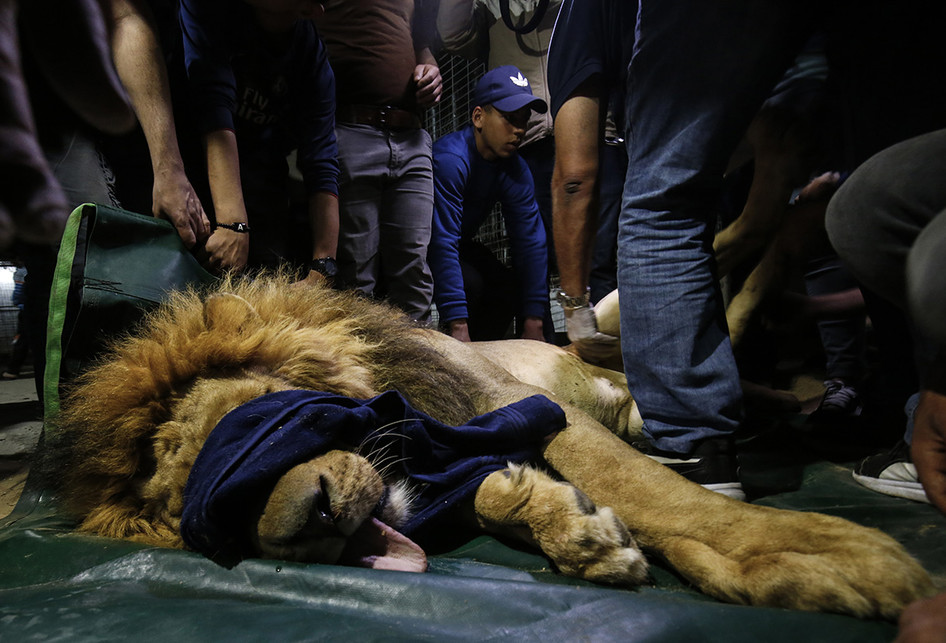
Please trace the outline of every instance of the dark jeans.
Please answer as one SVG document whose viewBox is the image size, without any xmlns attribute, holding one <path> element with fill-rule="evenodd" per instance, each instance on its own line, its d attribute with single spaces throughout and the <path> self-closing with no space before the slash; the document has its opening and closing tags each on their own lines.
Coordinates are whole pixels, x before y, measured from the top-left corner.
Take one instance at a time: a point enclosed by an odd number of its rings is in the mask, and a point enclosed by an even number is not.
<svg viewBox="0 0 946 643">
<path fill-rule="evenodd" d="M 590 298 L 594 304 L 617 288 L 617 247 L 618 225 L 623 195 L 624 181 L 627 168 L 627 154 L 623 145 L 602 145 L 600 164 L 600 186 L 598 226 L 594 244 L 589 284 L 591 289 Z"/>
<path fill-rule="evenodd" d="M 856 384 L 863 380 L 866 373 L 865 344 L 866 340 L 866 316 L 862 314 L 846 318 L 820 320 L 817 324 L 826 359 L 825 370 L 825 379 L 840 379 L 850 384 Z M 812 296 L 832 294 L 855 288 L 859 285 L 837 255 L 831 254 L 810 261 L 805 276 L 806 292 Z"/>
<path fill-rule="evenodd" d="M 516 280 L 513 271 L 502 264 L 485 245 L 475 241 L 461 241 L 459 250 L 460 260 L 468 311 L 468 326 L 472 341 L 484 341 L 505 339 L 516 313 L 517 298 Z"/>
</svg>

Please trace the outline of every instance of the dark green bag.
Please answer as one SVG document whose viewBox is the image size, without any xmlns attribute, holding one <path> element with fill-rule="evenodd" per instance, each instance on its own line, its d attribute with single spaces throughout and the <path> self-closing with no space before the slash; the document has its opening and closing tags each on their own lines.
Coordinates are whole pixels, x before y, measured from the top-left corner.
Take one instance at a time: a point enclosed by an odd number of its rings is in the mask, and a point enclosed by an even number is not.
<svg viewBox="0 0 946 643">
<path fill-rule="evenodd" d="M 74 210 L 68 219 L 61 244 L 50 297 L 43 396 L 46 418 L 58 414 L 60 372 L 78 373 L 99 353 L 109 339 L 132 328 L 146 312 L 164 300 L 167 292 L 193 285 L 209 285 L 217 279 L 201 267 L 181 241 L 174 227 L 167 221 L 102 205 L 84 204 Z"/>
</svg>

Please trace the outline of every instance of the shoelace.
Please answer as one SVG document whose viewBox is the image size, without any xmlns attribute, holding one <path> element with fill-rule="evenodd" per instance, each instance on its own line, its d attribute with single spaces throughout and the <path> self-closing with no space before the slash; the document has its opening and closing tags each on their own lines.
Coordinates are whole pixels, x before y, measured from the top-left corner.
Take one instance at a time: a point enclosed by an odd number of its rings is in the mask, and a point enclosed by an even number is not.
<svg viewBox="0 0 946 643">
<path fill-rule="evenodd" d="M 838 380 L 833 380 L 826 383 L 826 390 L 821 407 L 832 407 L 855 413 L 859 413 L 860 405 L 859 396 L 855 388 L 844 384 Z"/>
</svg>

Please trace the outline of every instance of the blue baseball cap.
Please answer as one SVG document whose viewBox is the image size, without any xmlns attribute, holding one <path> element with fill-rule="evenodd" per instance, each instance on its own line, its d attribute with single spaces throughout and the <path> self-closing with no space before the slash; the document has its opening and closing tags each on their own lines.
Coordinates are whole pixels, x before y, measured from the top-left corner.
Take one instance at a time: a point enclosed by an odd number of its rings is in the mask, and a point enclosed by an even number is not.
<svg viewBox="0 0 946 643">
<path fill-rule="evenodd" d="M 534 96 L 528 80 L 516 66 L 506 65 L 489 70 L 478 82 L 473 95 L 473 107 L 490 105 L 503 112 L 512 112 L 528 105 L 538 113 L 545 113 L 547 109 L 546 101 Z"/>
</svg>

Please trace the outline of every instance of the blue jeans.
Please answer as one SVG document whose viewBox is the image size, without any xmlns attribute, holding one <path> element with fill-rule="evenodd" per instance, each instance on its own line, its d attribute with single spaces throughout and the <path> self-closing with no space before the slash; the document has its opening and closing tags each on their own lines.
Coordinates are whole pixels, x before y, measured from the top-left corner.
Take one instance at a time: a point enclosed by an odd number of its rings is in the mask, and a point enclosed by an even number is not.
<svg viewBox="0 0 946 643">
<path fill-rule="evenodd" d="M 425 321 L 429 318 L 433 292 L 433 281 L 427 262 L 427 251 L 430 239 L 433 208 L 432 146 L 429 134 L 423 129 L 394 131 L 363 125 L 336 124 L 340 169 L 339 186 L 340 228 L 338 254 L 339 278 L 341 286 L 384 297 L 416 320 Z"/>
<path fill-rule="evenodd" d="M 819 320 L 817 324 L 822 345 L 825 355 L 825 380 L 838 379 L 855 386 L 862 382 L 867 373 L 866 352 L 866 315 L 861 314 L 844 318 Z M 859 285 L 836 254 L 832 253 L 809 261 L 805 275 L 805 287 L 808 295 L 815 296 L 832 294 L 855 288 Z"/>
<path fill-rule="evenodd" d="M 641 0 L 634 53 L 629 67 L 626 109 L 628 165 L 618 237 L 618 275 L 623 355 L 629 388 L 640 406 L 646 438 L 660 449 L 687 454 L 703 439 L 730 436 L 741 422 L 742 410 L 740 381 L 730 342 L 712 249 L 716 201 L 727 161 L 750 121 L 803 44 L 807 31 L 796 17 L 810 12 L 800 3 L 765 0 L 725 0 L 721 2 Z"/>
</svg>

